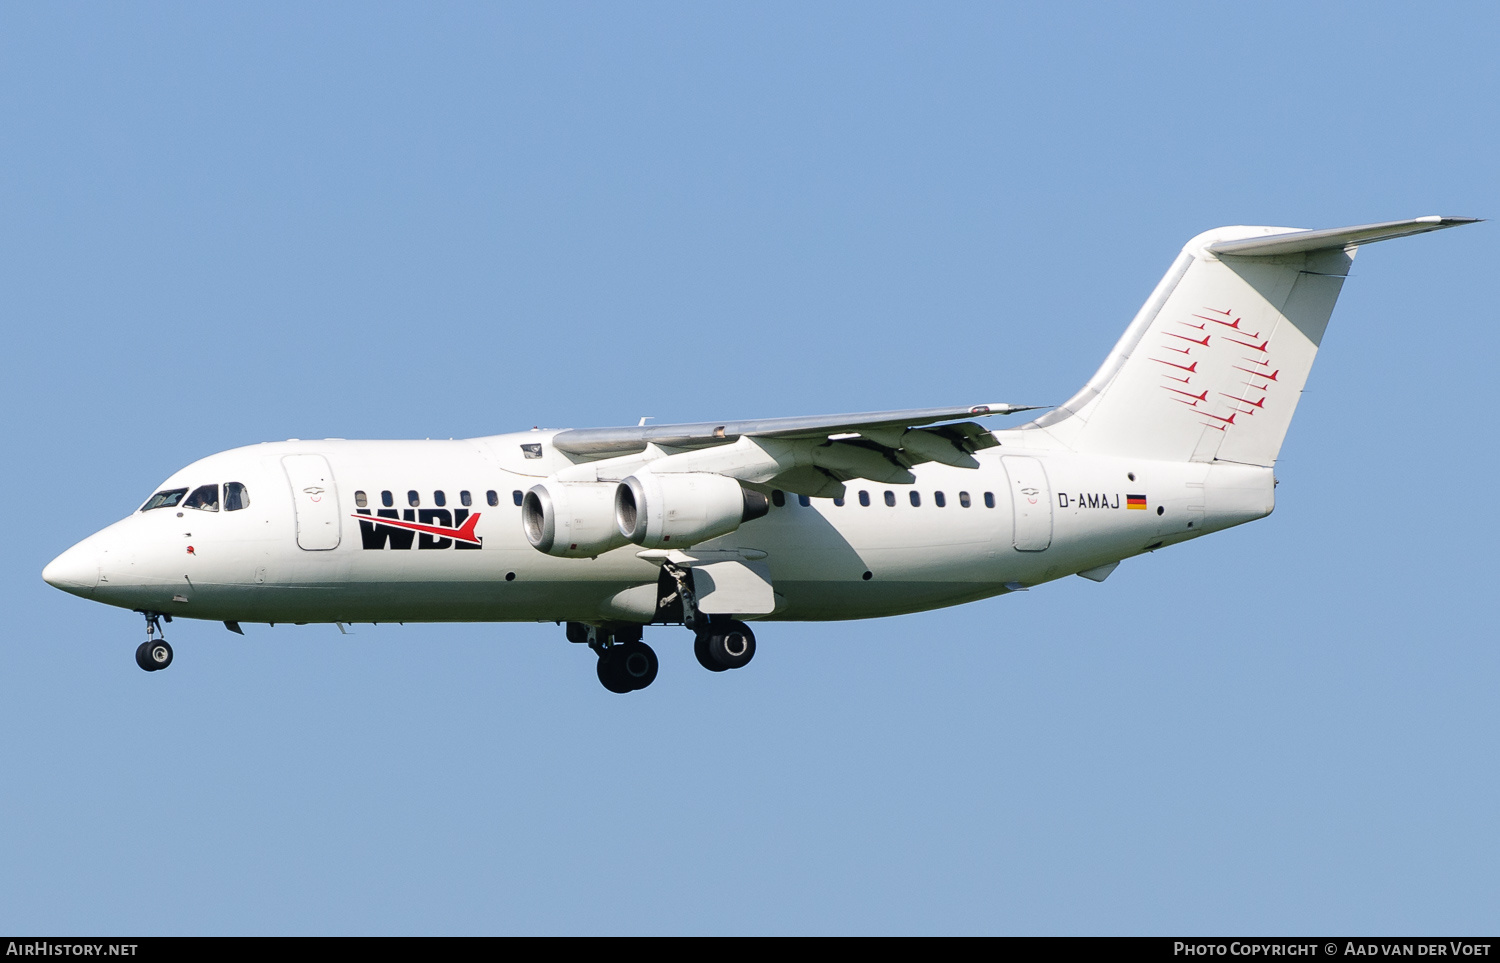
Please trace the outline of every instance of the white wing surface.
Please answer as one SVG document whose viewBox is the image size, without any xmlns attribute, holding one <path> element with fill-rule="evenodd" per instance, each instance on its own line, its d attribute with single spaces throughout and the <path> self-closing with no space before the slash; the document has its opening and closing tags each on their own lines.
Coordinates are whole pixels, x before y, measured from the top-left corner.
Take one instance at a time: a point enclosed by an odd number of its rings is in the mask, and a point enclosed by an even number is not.
<svg viewBox="0 0 1500 963">
<path fill-rule="evenodd" d="M 810 496 L 842 496 L 843 482 L 857 477 L 897 484 L 912 484 L 911 466 L 932 461 L 968 469 L 979 466 L 973 454 L 999 444 L 988 430 L 970 419 L 1033 410 L 1039 407 L 996 403 L 968 406 L 703 423 L 564 430 L 550 438 L 554 449 L 583 464 L 558 474 L 563 481 L 606 480 L 648 464 L 655 473 L 708 472 Z"/>
</svg>

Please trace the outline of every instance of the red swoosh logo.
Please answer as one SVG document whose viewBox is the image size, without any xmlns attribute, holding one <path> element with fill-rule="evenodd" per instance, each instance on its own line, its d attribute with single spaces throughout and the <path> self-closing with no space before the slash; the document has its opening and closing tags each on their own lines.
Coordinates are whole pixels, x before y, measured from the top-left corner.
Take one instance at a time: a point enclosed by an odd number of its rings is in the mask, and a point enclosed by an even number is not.
<svg viewBox="0 0 1500 963">
<path fill-rule="evenodd" d="M 469 516 L 460 528 L 450 528 L 419 523 L 411 521 L 376 516 L 355 514 L 350 516 L 360 520 L 427 534 L 450 538 L 470 544 L 479 545 L 480 541 L 475 535 L 475 528 L 482 513 L 476 513 Z"/>
</svg>

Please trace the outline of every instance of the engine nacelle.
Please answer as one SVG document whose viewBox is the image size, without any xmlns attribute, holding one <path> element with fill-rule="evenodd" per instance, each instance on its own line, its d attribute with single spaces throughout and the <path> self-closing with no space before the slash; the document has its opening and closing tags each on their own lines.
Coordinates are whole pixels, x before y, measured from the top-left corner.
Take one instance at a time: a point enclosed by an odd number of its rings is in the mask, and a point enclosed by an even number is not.
<svg viewBox="0 0 1500 963">
<path fill-rule="evenodd" d="M 696 543 L 735 531 L 743 523 L 769 513 L 769 500 L 762 494 L 742 487 L 737 480 L 723 475 L 702 472 L 658 473 L 646 472 L 626 479 L 616 487 L 614 512 L 618 533 L 631 542 L 650 548 L 687 548 Z"/>
<path fill-rule="evenodd" d="M 567 483 L 548 481 L 532 487 L 522 499 L 522 517 L 523 530 L 529 543 L 538 550 L 553 556 L 570 558 L 593 557 L 626 544 L 615 523 L 614 508 L 616 483 L 591 482 Z"/>
</svg>

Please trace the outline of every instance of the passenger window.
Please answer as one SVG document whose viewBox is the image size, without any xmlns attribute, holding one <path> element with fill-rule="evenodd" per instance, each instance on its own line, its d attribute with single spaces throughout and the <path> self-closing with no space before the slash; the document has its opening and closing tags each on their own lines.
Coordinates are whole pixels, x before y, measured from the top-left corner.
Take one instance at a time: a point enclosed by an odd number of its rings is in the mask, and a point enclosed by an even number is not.
<svg viewBox="0 0 1500 963">
<path fill-rule="evenodd" d="M 513 490 L 512 497 L 514 505 L 518 507 L 521 506 L 524 500 L 524 494 L 519 490 Z M 492 503 L 494 504 L 498 504 L 498 500 Z"/>
<path fill-rule="evenodd" d="M 893 491 L 887 490 L 884 494 L 884 502 L 889 507 L 894 507 L 896 503 L 896 498 Z"/>
<path fill-rule="evenodd" d="M 920 495 L 918 491 L 912 490 L 909 495 L 910 504 L 914 507 L 920 507 L 921 501 Z"/>
<path fill-rule="evenodd" d="M 798 502 L 801 507 L 810 507 L 810 497 L 805 495 L 798 495 Z"/>
<path fill-rule="evenodd" d="M 445 507 L 446 503 L 446 498 L 445 493 L 441 490 L 434 491 L 434 502 L 437 507 Z"/>
<path fill-rule="evenodd" d="M 859 493 L 859 501 L 861 506 L 868 507 L 871 503 L 868 491 L 862 490 Z"/>
<path fill-rule="evenodd" d="M 944 493 L 940 491 L 936 491 L 933 495 L 935 506 L 941 508 L 946 506 L 946 498 Z"/>
<path fill-rule="evenodd" d="M 775 507 L 785 507 L 785 495 L 783 491 L 779 490 L 773 490 L 771 498 L 772 502 Z"/>
<path fill-rule="evenodd" d="M 971 507 L 971 500 L 968 492 L 961 491 L 959 494 L 959 502 L 962 507 L 966 508 Z"/>
<path fill-rule="evenodd" d="M 393 506 L 393 494 L 388 490 L 382 491 L 381 495 L 382 505 L 388 508 Z"/>
<path fill-rule="evenodd" d="M 420 503 L 419 493 L 415 490 L 408 490 L 408 504 L 413 507 L 418 507 Z"/>
<path fill-rule="evenodd" d="M 250 503 L 246 486 L 237 482 L 229 482 L 224 484 L 224 506 L 226 511 L 237 511 L 248 507 Z"/>
<path fill-rule="evenodd" d="M 356 507 L 361 508 L 368 508 L 368 501 L 366 493 L 361 490 L 357 490 L 354 495 Z M 227 485 L 226 488 L 226 510 L 228 501 L 227 492 Z"/>
<path fill-rule="evenodd" d="M 471 493 L 465 489 L 460 492 L 460 502 L 464 507 L 468 507 L 472 505 L 472 500 Z"/>
<path fill-rule="evenodd" d="M 995 500 L 992 492 L 984 492 L 984 503 L 987 508 L 995 508 Z"/>
<path fill-rule="evenodd" d="M 206 511 L 218 512 L 218 484 L 201 486 L 194 490 L 184 503 L 182 507 Z"/>
<path fill-rule="evenodd" d="M 141 511 L 147 511 L 163 507 L 175 507 L 188 492 L 186 488 L 167 490 L 154 494 L 142 508 Z"/>
<path fill-rule="evenodd" d="M 488 490 L 486 496 L 486 501 L 489 506 L 494 507 L 499 505 L 499 498 L 497 492 L 493 490 Z"/>
<path fill-rule="evenodd" d="M 845 499 L 842 496 L 833 498 L 833 504 L 837 507 L 843 507 L 845 503 Z"/>
</svg>

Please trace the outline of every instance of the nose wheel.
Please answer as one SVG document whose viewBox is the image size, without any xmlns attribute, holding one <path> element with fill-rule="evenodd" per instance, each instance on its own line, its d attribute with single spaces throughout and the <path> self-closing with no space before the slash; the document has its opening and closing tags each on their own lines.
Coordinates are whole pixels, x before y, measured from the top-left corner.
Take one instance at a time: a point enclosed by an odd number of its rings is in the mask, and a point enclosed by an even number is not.
<svg viewBox="0 0 1500 963">
<path fill-rule="evenodd" d="M 167 668 L 173 660 L 173 651 L 170 645 L 163 639 L 144 642 L 136 649 L 136 661 L 140 668 L 146 671 L 155 671 Z"/>
<path fill-rule="evenodd" d="M 161 615 L 154 613 L 145 613 L 147 625 L 147 640 L 137 647 L 135 656 L 138 667 L 149 672 L 167 668 L 173 660 L 173 650 L 164 638 L 161 627 Z"/>
</svg>

